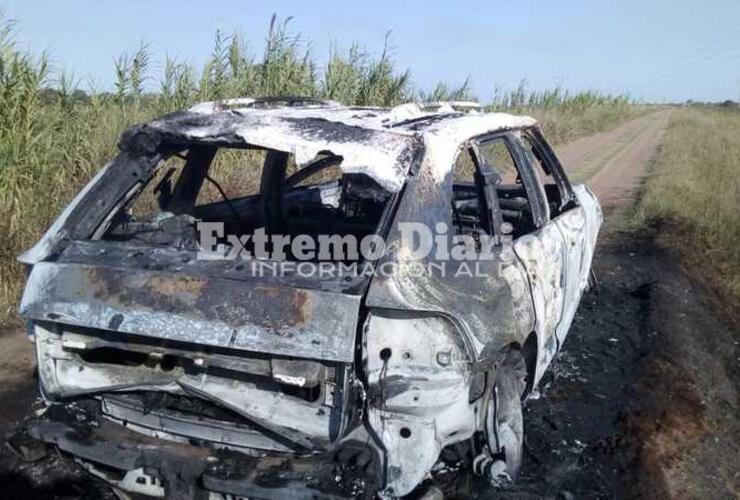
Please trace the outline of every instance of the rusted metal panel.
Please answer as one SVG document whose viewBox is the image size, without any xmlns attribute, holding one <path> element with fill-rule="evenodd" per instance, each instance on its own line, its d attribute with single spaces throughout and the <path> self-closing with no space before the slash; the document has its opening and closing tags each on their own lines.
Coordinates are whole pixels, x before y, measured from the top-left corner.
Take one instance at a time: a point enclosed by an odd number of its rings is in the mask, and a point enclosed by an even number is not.
<svg viewBox="0 0 740 500">
<path fill-rule="evenodd" d="M 80 264 L 63 264 L 42 262 L 33 267 L 20 309 L 24 317 L 39 320 L 51 320 L 68 324 L 212 346 L 296 357 L 346 362 L 353 361 L 355 333 L 361 297 L 328 292 L 249 283 L 157 271 L 133 271 Z"/>
</svg>

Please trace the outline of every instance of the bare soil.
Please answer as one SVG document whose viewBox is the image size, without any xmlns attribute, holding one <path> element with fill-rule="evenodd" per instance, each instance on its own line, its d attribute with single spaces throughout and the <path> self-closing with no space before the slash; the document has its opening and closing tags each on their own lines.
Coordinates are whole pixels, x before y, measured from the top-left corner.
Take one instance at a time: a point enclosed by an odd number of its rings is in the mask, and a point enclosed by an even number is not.
<svg viewBox="0 0 740 500">
<path fill-rule="evenodd" d="M 662 110 L 631 121 L 611 130 L 558 148 L 558 153 L 574 179 L 588 179 L 607 210 L 606 224 L 593 262 L 601 279 L 598 293 L 585 295 L 564 348 L 525 407 L 526 441 L 524 467 L 516 484 L 495 491 L 463 471 L 448 470 L 438 475 L 448 498 L 736 498 L 740 497 L 740 330 L 731 320 L 732 310 L 703 286 L 700 271 L 685 268 L 662 227 L 624 233 L 616 222 L 624 215 L 656 150 L 670 113 Z M 0 498 L 98 498 L 111 495 L 104 485 L 84 475 L 55 454 L 34 463 L 22 463 L 5 449 L 0 452 Z M 0 431 L 7 432 L 36 409 L 36 383 L 33 373 L 32 347 L 21 332 L 12 332 L 0 337 Z"/>
<path fill-rule="evenodd" d="M 671 114 L 670 110 L 655 112 L 627 122 L 614 129 L 577 140 L 556 148 L 557 155 L 568 172 L 570 178 L 577 182 L 585 181 L 597 195 L 602 206 L 606 210 L 630 203 L 649 163 L 656 153 Z"/>
</svg>

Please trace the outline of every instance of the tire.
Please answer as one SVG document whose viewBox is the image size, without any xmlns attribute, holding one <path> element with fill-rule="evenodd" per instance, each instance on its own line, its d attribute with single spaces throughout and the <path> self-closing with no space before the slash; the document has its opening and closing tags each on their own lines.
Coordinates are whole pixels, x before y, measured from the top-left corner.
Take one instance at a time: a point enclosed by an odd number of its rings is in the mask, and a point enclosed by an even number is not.
<svg viewBox="0 0 740 500">
<path fill-rule="evenodd" d="M 518 351 L 513 351 L 506 356 L 496 372 L 487 409 L 485 423 L 485 435 L 487 447 L 492 459 L 487 475 L 494 486 L 502 486 L 515 480 L 522 463 L 524 439 L 524 431 L 522 405 L 522 395 L 526 386 L 526 367 L 524 359 Z"/>
</svg>

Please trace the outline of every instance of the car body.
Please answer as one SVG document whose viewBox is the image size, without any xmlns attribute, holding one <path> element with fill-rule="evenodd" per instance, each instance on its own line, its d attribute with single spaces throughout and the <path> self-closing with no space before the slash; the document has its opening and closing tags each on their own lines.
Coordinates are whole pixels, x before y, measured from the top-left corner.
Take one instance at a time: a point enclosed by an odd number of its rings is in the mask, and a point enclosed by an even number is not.
<svg viewBox="0 0 740 500">
<path fill-rule="evenodd" d="M 347 107 L 330 102 L 283 98 L 234 100 L 204 104 L 134 127 L 122 136 L 118 155 L 81 191 L 36 245 L 20 257 L 30 272 L 20 308 L 36 346 L 41 391 L 50 408 L 29 430 L 33 436 L 74 456 L 87 469 L 123 491 L 158 496 L 194 496 L 203 492 L 260 498 L 407 495 L 424 482 L 445 448 L 472 442 L 479 472 L 513 477 L 521 461 L 521 400 L 534 388 L 565 339 L 587 281 L 602 214 L 594 195 L 583 185 L 572 186 L 533 118 L 481 111 L 463 103 L 409 104 L 390 109 Z M 298 262 L 315 272 L 321 258 L 301 258 L 301 244 L 276 258 L 277 234 L 307 238 L 331 235 L 384 242 L 384 251 L 367 258 L 331 255 L 330 264 L 371 263 L 375 272 L 345 275 L 299 271 L 266 274 L 248 263 Z M 435 236 L 426 255 L 417 253 L 403 227 L 432 228 Z M 229 240 L 226 234 L 255 235 L 268 234 L 270 255 L 259 255 L 256 239 Z M 445 273 L 433 264 L 447 260 L 435 251 L 446 245 L 460 256 Z M 219 172 L 244 188 L 236 196 L 216 178 Z M 205 227 L 216 246 L 203 250 Z M 136 209 L 148 189 L 155 199 Z M 257 167 L 263 168 L 250 184 L 244 178 Z M 240 170 L 242 161 L 258 166 Z"/>
</svg>

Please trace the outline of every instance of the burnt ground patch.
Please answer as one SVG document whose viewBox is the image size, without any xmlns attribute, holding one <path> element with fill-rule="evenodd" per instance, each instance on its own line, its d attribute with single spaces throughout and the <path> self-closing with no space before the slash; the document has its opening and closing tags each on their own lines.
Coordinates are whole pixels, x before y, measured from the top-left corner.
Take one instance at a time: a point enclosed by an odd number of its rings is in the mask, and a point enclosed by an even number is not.
<svg viewBox="0 0 740 500">
<path fill-rule="evenodd" d="M 622 235 L 601 240 L 594 262 L 599 278 L 598 291 L 584 295 L 569 334 L 562 349 L 525 405 L 525 456 L 522 469 L 516 483 L 504 489 L 493 490 L 481 481 L 460 472 L 445 488 L 446 498 L 491 498 L 612 498 L 619 495 L 623 464 L 632 463 L 621 456 L 625 453 L 633 453 L 627 445 L 623 430 L 629 400 L 633 393 L 639 370 L 651 349 L 654 337 L 649 326 L 651 294 L 655 279 L 652 270 L 656 260 L 651 243 Z"/>
<path fill-rule="evenodd" d="M 623 425 L 640 367 L 653 348 L 654 338 L 649 322 L 656 257 L 652 242 L 623 236 L 606 239 L 599 247 L 594 263 L 600 280 L 598 292 L 585 294 L 563 349 L 540 387 L 540 397 L 527 402 L 525 416 L 526 447 L 527 461 L 520 481 L 502 496 L 514 499 L 528 493 L 536 496 L 606 498 L 619 496 L 622 472 L 622 455 L 627 451 Z"/>
<path fill-rule="evenodd" d="M 53 452 L 36 461 L 28 462 L 19 459 L 11 450 L 7 441 L 0 446 L 0 498 L 15 499 L 23 498 L 28 499 L 111 499 L 115 498 L 112 492 L 101 482 L 85 473 L 71 460 Z M 10 437 L 23 419 L 32 415 L 41 408 L 37 396 L 36 379 L 30 375 L 28 379 L 19 381 L 12 387 L 3 388 L 0 410 L 0 436 Z"/>
<path fill-rule="evenodd" d="M 449 498 L 618 498 L 737 498 L 740 494 L 740 423 L 736 420 L 740 410 L 740 331 L 722 314 L 723 304 L 714 303 L 690 270 L 684 270 L 676 254 L 656 232 L 649 228 L 638 233 L 614 233 L 602 239 L 594 261 L 600 277 L 599 293 L 585 295 L 563 348 L 540 384 L 539 390 L 525 404 L 525 458 L 518 482 L 498 491 L 458 471 L 445 492 Z"/>
</svg>

